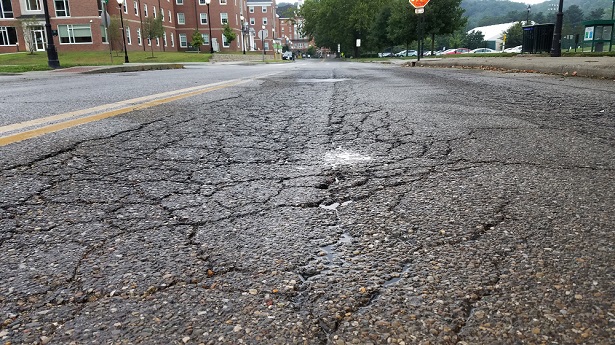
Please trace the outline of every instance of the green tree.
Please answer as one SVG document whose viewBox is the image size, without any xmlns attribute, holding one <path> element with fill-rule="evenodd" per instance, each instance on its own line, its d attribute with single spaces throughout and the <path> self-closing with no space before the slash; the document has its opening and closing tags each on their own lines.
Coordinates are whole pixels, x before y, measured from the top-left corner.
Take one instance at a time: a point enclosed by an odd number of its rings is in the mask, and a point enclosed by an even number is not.
<svg viewBox="0 0 615 345">
<path fill-rule="evenodd" d="M 375 50 L 380 51 L 387 47 L 394 45 L 394 42 L 390 39 L 389 30 L 389 22 L 391 18 L 392 13 L 392 9 L 391 4 L 385 4 L 379 11 L 376 16 L 371 29 L 367 37 L 368 46 Z"/>
<path fill-rule="evenodd" d="M 585 19 L 588 20 L 601 20 L 605 13 L 605 10 L 602 8 L 598 8 L 589 12 Z"/>
<path fill-rule="evenodd" d="M 576 5 L 570 5 L 564 12 L 563 35 L 576 34 L 582 34 L 584 29 L 582 23 L 584 18 L 584 14 L 580 7 Z"/>
<path fill-rule="evenodd" d="M 224 27 L 223 35 L 224 35 L 229 45 L 237 38 L 237 35 L 227 22 L 227 24 Z"/>
<path fill-rule="evenodd" d="M 431 50 L 434 51 L 435 37 L 437 35 L 443 35 L 452 34 L 458 30 L 463 28 L 467 25 L 467 20 L 464 16 L 464 10 L 461 6 L 462 0 L 440 0 L 436 1 L 431 1 L 425 8 L 425 33 L 431 36 L 432 45 Z"/>
<path fill-rule="evenodd" d="M 164 33 L 164 29 L 162 23 L 162 16 L 158 16 L 157 18 L 147 17 L 143 22 L 143 35 L 146 40 L 147 38 L 151 48 L 151 56 L 153 59 L 154 55 L 153 43 L 154 39 L 162 37 Z"/>
<path fill-rule="evenodd" d="M 485 47 L 484 34 L 480 31 L 473 31 L 468 34 L 467 34 L 464 46 L 469 49 L 475 49 L 483 47 Z"/>
<path fill-rule="evenodd" d="M 546 23 L 547 22 L 543 12 L 541 12 L 534 14 L 530 14 L 530 21 L 532 21 L 538 24 Z"/>
<path fill-rule="evenodd" d="M 523 29 L 522 24 L 523 23 L 519 22 L 510 27 L 504 34 L 506 35 L 506 41 L 505 46 L 508 47 L 513 47 L 517 46 L 522 45 L 523 39 Z"/>
<path fill-rule="evenodd" d="M 119 56 L 118 52 L 123 52 L 124 47 L 123 44 L 123 36 L 121 31 L 121 27 L 120 18 L 117 14 L 110 17 L 110 24 L 107 30 L 107 38 L 112 50 L 116 52 L 116 56 Z"/>
<path fill-rule="evenodd" d="M 295 12 L 297 8 L 297 6 L 292 4 L 284 3 L 280 3 L 278 6 L 276 13 L 279 14 L 281 18 L 294 18 L 295 16 Z"/>
<path fill-rule="evenodd" d="M 196 49 L 200 54 L 200 47 L 204 44 L 204 40 L 202 34 L 196 30 L 195 30 L 192 35 L 191 38 L 191 46 Z"/>
<path fill-rule="evenodd" d="M 304 18 L 304 24 L 301 30 L 302 34 L 307 36 L 314 37 L 318 46 L 325 47 L 336 50 L 339 43 L 346 54 L 353 49 L 356 57 L 359 52 L 355 45 L 356 39 L 362 39 L 362 49 L 374 49 L 368 46 L 371 27 L 381 7 L 392 0 L 307 0 L 299 11 L 299 15 Z"/>
</svg>

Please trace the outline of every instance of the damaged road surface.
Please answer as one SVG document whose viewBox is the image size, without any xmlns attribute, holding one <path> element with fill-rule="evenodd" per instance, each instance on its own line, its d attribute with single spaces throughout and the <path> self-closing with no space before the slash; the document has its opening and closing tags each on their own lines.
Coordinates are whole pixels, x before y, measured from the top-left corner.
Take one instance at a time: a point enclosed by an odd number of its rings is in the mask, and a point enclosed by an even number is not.
<svg viewBox="0 0 615 345">
<path fill-rule="evenodd" d="M 0 344 L 610 344 L 615 343 L 615 83 L 607 81 L 479 71 L 426 69 L 315 61 L 275 66 L 241 66 L 242 70 L 269 74 L 231 85 L 10 144 L 0 147 Z M 154 83 L 175 72 L 206 80 L 208 71 L 196 68 L 184 71 L 158 71 L 140 75 Z M 131 83 L 133 78 L 118 78 L 118 83 Z"/>
</svg>

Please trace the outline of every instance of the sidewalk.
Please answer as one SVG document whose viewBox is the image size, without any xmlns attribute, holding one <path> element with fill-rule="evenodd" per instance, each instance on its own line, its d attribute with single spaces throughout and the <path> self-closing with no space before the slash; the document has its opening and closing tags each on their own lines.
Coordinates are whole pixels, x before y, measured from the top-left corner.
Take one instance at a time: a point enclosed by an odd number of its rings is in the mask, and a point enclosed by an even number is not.
<svg viewBox="0 0 615 345">
<path fill-rule="evenodd" d="M 465 68 L 498 69 L 521 72 L 553 74 L 572 76 L 577 76 L 610 79 L 615 80 L 615 57 L 561 57 L 557 58 L 549 57 L 520 55 L 513 57 L 468 57 L 446 58 L 425 58 L 418 62 L 403 62 L 402 66 L 435 67 L 454 67 Z"/>
</svg>

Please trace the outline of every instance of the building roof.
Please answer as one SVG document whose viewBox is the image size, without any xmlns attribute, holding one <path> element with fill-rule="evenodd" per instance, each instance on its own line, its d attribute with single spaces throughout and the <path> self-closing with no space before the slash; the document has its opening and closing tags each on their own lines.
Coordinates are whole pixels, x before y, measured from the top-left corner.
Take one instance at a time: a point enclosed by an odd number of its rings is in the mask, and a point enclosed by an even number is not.
<svg viewBox="0 0 615 345">
<path fill-rule="evenodd" d="M 474 31 L 481 31 L 484 36 L 484 41 L 490 41 L 501 40 L 502 34 L 510 29 L 514 25 L 518 22 L 512 22 L 510 23 L 498 24 L 494 25 L 479 27 L 473 29 L 468 31 L 468 34 Z"/>
</svg>

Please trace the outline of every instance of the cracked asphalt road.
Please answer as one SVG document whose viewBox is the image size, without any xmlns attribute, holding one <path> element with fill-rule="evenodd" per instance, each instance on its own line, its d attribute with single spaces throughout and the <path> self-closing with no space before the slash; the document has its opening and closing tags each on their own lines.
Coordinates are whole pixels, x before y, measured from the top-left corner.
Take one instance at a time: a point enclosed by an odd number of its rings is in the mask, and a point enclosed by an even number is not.
<svg viewBox="0 0 615 345">
<path fill-rule="evenodd" d="M 427 69 L 347 63 L 308 63 L 246 84 L 178 101 L 1 148 L 0 203 L 0 340 L 5 344 L 608 344 L 615 343 L 615 238 L 615 83 L 608 81 L 474 71 Z"/>
</svg>

